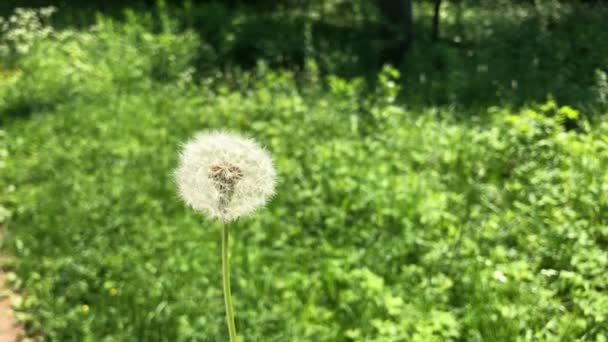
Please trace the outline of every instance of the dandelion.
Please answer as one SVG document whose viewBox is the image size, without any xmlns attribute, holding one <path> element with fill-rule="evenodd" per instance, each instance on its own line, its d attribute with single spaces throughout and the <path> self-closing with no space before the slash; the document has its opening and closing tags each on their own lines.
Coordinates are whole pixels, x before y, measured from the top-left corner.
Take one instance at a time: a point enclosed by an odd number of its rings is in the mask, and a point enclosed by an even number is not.
<svg viewBox="0 0 608 342">
<path fill-rule="evenodd" d="M 274 191 L 275 173 L 271 159 L 267 152 L 253 141 L 234 134 L 218 132 L 211 133 L 200 133 L 184 146 L 181 156 L 180 163 L 175 173 L 180 195 L 194 210 L 202 212 L 213 218 L 217 218 L 227 222 L 251 213 L 257 208 L 265 204 Z"/>
<path fill-rule="evenodd" d="M 228 249 L 229 237 L 228 223 L 240 217 L 251 213 L 256 209 L 264 205 L 274 192 L 276 174 L 269 154 L 254 141 L 234 134 L 221 132 L 200 133 L 184 145 L 179 164 L 175 172 L 179 195 L 190 207 L 211 217 L 223 221 L 222 247 L 223 283 L 227 322 L 231 342 L 235 342 L 237 338 L 230 287 L 230 275 Z"/>
</svg>

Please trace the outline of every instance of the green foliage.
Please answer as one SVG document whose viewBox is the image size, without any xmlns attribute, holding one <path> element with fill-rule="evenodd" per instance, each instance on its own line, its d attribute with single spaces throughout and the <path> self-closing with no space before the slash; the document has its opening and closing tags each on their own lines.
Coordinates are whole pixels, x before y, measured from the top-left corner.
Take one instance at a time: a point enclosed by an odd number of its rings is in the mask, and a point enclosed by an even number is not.
<svg viewBox="0 0 608 342">
<path fill-rule="evenodd" d="M 434 1 L 414 1 L 416 41 L 400 65 L 394 65 L 402 74 L 401 84 L 405 90 L 401 95 L 411 106 L 456 105 L 478 109 L 497 104 L 519 107 L 534 101 L 543 101 L 549 92 L 560 102 L 586 108 L 590 115 L 606 110 L 596 108 L 595 75 L 597 70 L 604 73 L 608 64 L 608 46 L 604 35 L 608 6 L 602 1 L 519 1 L 497 0 L 491 1 L 463 0 L 442 2 L 440 21 L 440 41 L 434 42 L 430 37 Z M 312 59 L 324 74 L 345 77 L 365 77 L 372 81 L 386 62 L 399 63 L 399 54 L 394 51 L 399 29 L 383 18 L 374 0 L 254 1 L 206 1 L 172 0 L 164 1 L 136 0 L 125 2 L 95 0 L 68 3 L 57 0 L 50 0 L 60 10 L 51 18 L 60 28 L 90 27 L 96 13 L 100 12 L 119 21 L 125 21 L 124 11 L 138 11 L 146 14 L 151 32 L 184 31 L 196 32 L 203 40 L 193 64 L 199 72 L 215 75 L 219 69 L 238 67 L 254 68 L 259 60 L 265 60 L 270 66 L 301 70 Z M 35 0 L 5 0 L 0 5 L 0 11 L 9 16 L 12 7 L 40 3 Z"/>
<path fill-rule="evenodd" d="M 151 21 L 149 17 L 138 18 L 133 12 L 126 11 L 127 24 L 120 24 L 110 19 L 99 17 L 95 26 L 85 31 L 71 31 L 53 32 L 44 28 L 35 28 L 47 32 L 49 37 L 28 48 L 28 54 L 23 56 L 12 54 L 11 58 L 19 60 L 17 70 L 7 71 L 3 81 L 8 84 L 0 89 L 5 107 L 3 111 L 7 116 L 18 116 L 27 115 L 36 110 L 54 107 L 72 97 L 89 98 L 105 97 L 113 87 L 118 87 L 120 92 L 137 92 L 148 83 L 152 81 L 164 82 L 188 79 L 192 73 L 190 64 L 200 44 L 195 34 L 189 31 L 177 34 L 166 31 L 155 34 L 151 33 L 145 21 Z"/>
<path fill-rule="evenodd" d="M 0 17 L 0 55 L 4 61 L 13 61 L 12 57 L 27 54 L 35 43 L 48 37 L 52 32 L 51 26 L 44 24 L 56 10 L 53 6 L 36 10 L 32 9 L 29 10 L 20 8 L 16 9 L 14 14 L 7 18 Z"/>
<path fill-rule="evenodd" d="M 277 195 L 268 208 L 237 222 L 232 232 L 233 287 L 239 332 L 248 341 L 421 341 L 605 340 L 608 335 L 608 282 L 605 276 L 608 263 L 608 123 L 592 123 L 582 108 L 552 99 L 517 110 L 494 106 L 482 114 L 489 119 L 463 121 L 460 114 L 445 108 L 411 110 L 397 100 L 403 78 L 413 77 L 386 65 L 375 77 L 375 83 L 322 74 L 315 58 L 308 58 L 303 72 L 274 70 L 264 61 L 248 72 L 235 68 L 202 75 L 194 81 L 193 65 L 215 53 L 193 31 L 179 32 L 167 16 L 159 29 L 150 16 L 127 12 L 124 22 L 99 16 L 94 27 L 81 30 L 58 30 L 34 42 L 27 54 L 10 56 L 0 74 L 0 111 L 4 125 L 0 133 L 0 222 L 8 228 L 7 245 L 17 277 L 13 284 L 26 295 L 19 307 L 31 336 L 54 341 L 226 341 L 221 288 L 219 225 L 189 211 L 177 198 L 172 174 L 180 144 L 200 129 L 231 129 L 257 138 L 273 153 L 279 175 Z M 403 91 L 413 93 L 416 87 L 404 85 Z"/>
</svg>

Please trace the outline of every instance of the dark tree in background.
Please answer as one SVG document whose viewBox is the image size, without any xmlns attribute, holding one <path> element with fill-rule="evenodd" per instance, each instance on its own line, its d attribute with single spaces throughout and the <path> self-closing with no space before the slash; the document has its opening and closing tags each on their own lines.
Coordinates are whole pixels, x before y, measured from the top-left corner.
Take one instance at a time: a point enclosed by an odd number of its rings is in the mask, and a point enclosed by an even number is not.
<svg viewBox="0 0 608 342">
<path fill-rule="evenodd" d="M 432 40 L 436 42 L 439 38 L 439 22 L 440 12 L 441 0 L 435 0 L 434 3 L 434 11 L 432 29 Z"/>
<path fill-rule="evenodd" d="M 385 46 L 382 58 L 384 62 L 388 62 L 396 64 L 400 63 L 403 58 L 410 48 L 414 41 L 415 33 L 413 18 L 412 0 L 377 0 L 377 5 L 386 23 L 383 28 L 382 33 Z M 438 41 L 440 34 L 440 16 L 441 0 L 433 0 L 434 4 L 433 11 L 433 16 L 431 37 L 432 41 Z"/>
<path fill-rule="evenodd" d="M 412 0 L 377 0 L 377 4 L 386 22 L 382 31 L 383 39 L 386 43 L 386 47 L 383 53 L 382 60 L 395 64 L 399 64 L 411 46 L 414 40 L 415 32 L 413 18 Z"/>
</svg>

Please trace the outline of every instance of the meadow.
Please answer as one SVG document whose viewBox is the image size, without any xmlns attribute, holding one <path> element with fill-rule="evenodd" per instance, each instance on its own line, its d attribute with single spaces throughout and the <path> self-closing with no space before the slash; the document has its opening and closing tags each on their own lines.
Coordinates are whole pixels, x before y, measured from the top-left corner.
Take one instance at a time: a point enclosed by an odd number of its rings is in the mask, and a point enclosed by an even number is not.
<svg viewBox="0 0 608 342">
<path fill-rule="evenodd" d="M 54 9 L 14 10 L 15 0 L 1 6 L 0 37 L 0 225 L 3 229 L 2 253 L 9 257 L 1 267 L 9 274 L 10 285 L 24 296 L 15 307 L 32 341 L 227 341 L 221 283 L 220 224 L 188 209 L 178 198 L 173 174 L 182 144 L 199 130 L 230 130 L 256 139 L 272 154 L 278 174 L 276 195 L 266 208 L 236 222 L 232 231 L 232 283 L 238 331 L 243 341 L 395 342 L 402 341 L 602 341 L 608 340 L 608 43 L 605 18 L 608 10 L 602 3 L 540 1 L 536 3 L 499 1 L 491 6 L 478 1 L 446 2 L 442 14 L 442 42 L 433 42 L 427 35 L 431 4 L 415 2 L 418 38 L 401 65 L 389 65 L 381 59 L 383 43 L 376 26 L 380 20 L 368 1 L 334 1 L 295 2 L 136 2 L 105 7 L 94 1 L 82 7 L 61 5 Z"/>
</svg>

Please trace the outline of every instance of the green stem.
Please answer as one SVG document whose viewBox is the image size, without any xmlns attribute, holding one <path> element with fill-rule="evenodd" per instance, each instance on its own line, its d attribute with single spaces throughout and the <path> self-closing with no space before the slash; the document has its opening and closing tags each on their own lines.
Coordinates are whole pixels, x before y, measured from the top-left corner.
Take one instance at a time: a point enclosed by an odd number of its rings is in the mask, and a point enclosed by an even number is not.
<svg viewBox="0 0 608 342">
<path fill-rule="evenodd" d="M 230 342 L 237 342 L 237 338 L 231 292 L 230 285 L 230 276 L 229 253 L 229 233 L 228 224 L 224 222 L 223 226 L 222 245 L 222 255 L 223 277 L 223 285 L 225 304 L 226 314 L 226 318 L 229 330 Z"/>
</svg>

